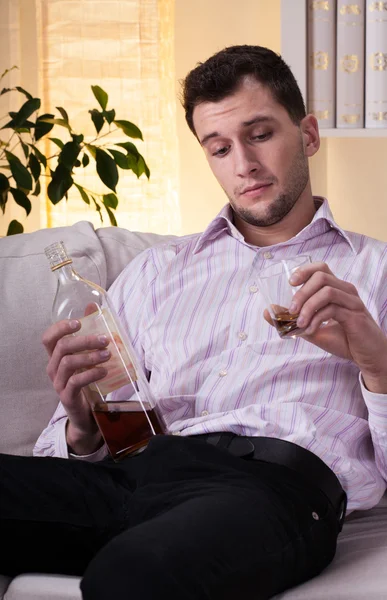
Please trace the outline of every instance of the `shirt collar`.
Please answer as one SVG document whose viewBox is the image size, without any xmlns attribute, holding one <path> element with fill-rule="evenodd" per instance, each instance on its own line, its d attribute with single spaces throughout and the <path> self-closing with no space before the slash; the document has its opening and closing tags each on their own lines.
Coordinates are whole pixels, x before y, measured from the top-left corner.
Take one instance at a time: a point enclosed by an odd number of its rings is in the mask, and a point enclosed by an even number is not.
<svg viewBox="0 0 387 600">
<path fill-rule="evenodd" d="M 336 230 L 349 245 L 354 253 L 357 253 L 346 231 L 341 228 L 335 221 L 326 198 L 318 196 L 313 196 L 317 210 L 311 222 L 290 240 L 285 243 L 304 241 L 316 235 L 317 231 L 322 228 L 326 231 L 332 228 Z M 217 215 L 209 224 L 199 237 L 193 250 L 194 254 L 200 252 L 206 243 L 212 241 L 221 235 L 227 234 L 240 241 L 245 242 L 244 237 L 235 226 L 233 222 L 233 213 L 230 205 L 226 204 Z"/>
</svg>

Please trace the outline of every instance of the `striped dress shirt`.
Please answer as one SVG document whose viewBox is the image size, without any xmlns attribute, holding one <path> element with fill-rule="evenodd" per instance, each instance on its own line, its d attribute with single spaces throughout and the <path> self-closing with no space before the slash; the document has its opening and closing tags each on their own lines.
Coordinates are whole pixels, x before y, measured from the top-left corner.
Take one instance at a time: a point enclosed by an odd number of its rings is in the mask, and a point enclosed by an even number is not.
<svg viewBox="0 0 387 600">
<path fill-rule="evenodd" d="M 265 303 L 259 289 L 258 272 L 273 261 L 308 253 L 314 261 L 326 262 L 336 276 L 355 285 L 362 300 L 379 326 L 387 334 L 387 244 L 362 235 L 345 231 L 336 225 L 326 199 L 315 197 L 317 210 L 311 223 L 290 240 L 263 248 L 249 245 L 233 224 L 230 207 L 226 205 L 203 233 L 181 237 L 145 250 L 126 267 L 109 290 L 110 297 L 149 377 L 151 387 L 170 433 L 185 436 L 211 432 L 230 431 L 240 435 L 277 437 L 298 444 L 316 454 L 335 472 L 348 495 L 348 511 L 370 508 L 378 502 L 386 489 L 387 471 L 387 395 L 371 393 L 364 387 L 358 368 L 351 361 L 339 358 L 302 339 L 281 339 L 274 328 L 263 319 Z M 37 442 L 34 455 L 68 456 L 65 437 L 66 412 L 60 403 L 53 417 Z M 106 452 L 104 448 L 82 459 L 99 460 Z"/>
</svg>

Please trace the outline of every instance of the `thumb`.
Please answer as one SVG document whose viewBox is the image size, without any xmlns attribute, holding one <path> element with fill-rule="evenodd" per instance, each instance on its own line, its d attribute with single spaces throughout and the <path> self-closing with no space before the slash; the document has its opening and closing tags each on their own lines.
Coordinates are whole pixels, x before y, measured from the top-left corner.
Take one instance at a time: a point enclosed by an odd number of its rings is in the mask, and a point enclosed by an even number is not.
<svg viewBox="0 0 387 600">
<path fill-rule="evenodd" d="M 267 309 L 265 309 L 263 315 L 265 320 L 272 326 L 274 326 L 274 324 L 269 312 Z"/>
</svg>

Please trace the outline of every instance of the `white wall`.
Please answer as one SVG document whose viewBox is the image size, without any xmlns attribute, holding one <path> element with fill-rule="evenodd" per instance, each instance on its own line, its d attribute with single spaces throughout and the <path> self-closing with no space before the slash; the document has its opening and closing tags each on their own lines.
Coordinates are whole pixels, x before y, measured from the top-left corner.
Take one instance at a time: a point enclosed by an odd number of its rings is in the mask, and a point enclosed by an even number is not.
<svg viewBox="0 0 387 600">
<path fill-rule="evenodd" d="M 255 44 L 267 46 L 275 51 L 280 52 L 280 0 L 176 0 L 175 11 L 175 56 L 177 81 L 183 78 L 198 62 L 206 59 L 218 50 L 234 44 Z M 183 234 L 201 231 L 228 200 L 210 171 L 201 148 L 186 124 L 183 109 L 179 103 L 177 117 L 180 163 L 180 196 Z M 179 82 L 177 88 L 178 93 L 180 89 Z"/>
</svg>

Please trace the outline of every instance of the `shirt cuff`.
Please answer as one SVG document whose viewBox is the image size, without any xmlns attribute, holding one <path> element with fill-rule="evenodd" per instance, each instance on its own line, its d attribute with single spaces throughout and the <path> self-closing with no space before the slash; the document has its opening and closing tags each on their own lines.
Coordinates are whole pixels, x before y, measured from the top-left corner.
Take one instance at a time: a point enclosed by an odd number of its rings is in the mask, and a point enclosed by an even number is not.
<svg viewBox="0 0 387 600">
<path fill-rule="evenodd" d="M 60 425 L 60 429 L 57 441 L 55 452 L 55 456 L 91 462 L 101 461 L 108 453 L 107 447 L 105 443 L 98 450 L 93 453 L 86 455 L 77 455 L 70 452 L 69 453 L 66 438 L 66 430 L 68 419 L 63 419 L 63 421 Z"/>
<path fill-rule="evenodd" d="M 359 378 L 361 389 L 361 391 L 369 413 L 369 422 L 371 426 L 378 430 L 387 431 L 387 394 L 374 393 L 368 390 L 365 386 L 361 373 L 359 373 Z"/>
<path fill-rule="evenodd" d="M 68 453 L 68 458 L 89 462 L 94 462 L 101 461 L 108 453 L 106 445 L 105 444 L 95 452 L 91 454 L 85 455 L 78 455 L 70 453 Z"/>
</svg>

